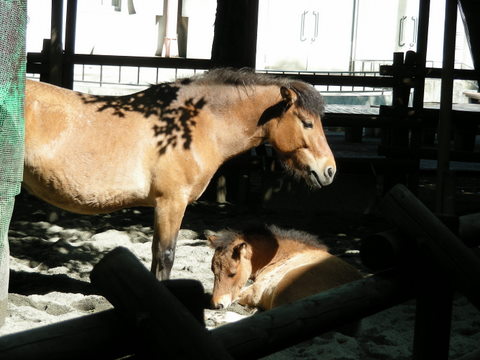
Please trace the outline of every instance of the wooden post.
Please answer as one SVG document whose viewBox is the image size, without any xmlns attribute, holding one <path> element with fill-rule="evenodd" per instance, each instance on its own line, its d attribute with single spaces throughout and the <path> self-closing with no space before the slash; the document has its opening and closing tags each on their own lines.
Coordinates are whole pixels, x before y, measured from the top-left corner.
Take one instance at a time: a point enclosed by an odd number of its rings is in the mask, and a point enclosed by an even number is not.
<svg viewBox="0 0 480 360">
<path fill-rule="evenodd" d="M 451 288 L 438 273 L 435 266 L 428 261 L 421 264 L 417 263 L 416 274 L 418 278 L 415 321 L 413 348 L 413 360 L 448 360 L 449 356 L 449 351 L 453 297 L 453 292 Z"/>
<path fill-rule="evenodd" d="M 453 213 L 453 187 L 451 182 L 452 176 L 450 168 L 450 147 L 452 127 L 452 106 L 454 71 L 457 6 L 457 0 L 446 0 L 445 17 L 443 58 L 441 88 L 440 109 L 438 128 L 438 149 L 437 172 L 436 195 L 436 213 L 447 215 Z"/>
<path fill-rule="evenodd" d="M 219 343 L 214 340 L 208 332 L 168 290 L 164 285 L 155 278 L 153 274 L 146 269 L 133 254 L 126 249 L 119 247 L 108 254 L 96 265 L 91 274 L 92 283 L 113 305 L 126 323 L 130 335 L 134 340 L 137 355 L 153 358 L 230 359 L 230 355 Z M 198 299 L 199 303 L 203 305 L 203 296 Z"/>
<path fill-rule="evenodd" d="M 257 31 L 258 21 L 258 0 L 239 0 L 235 1 L 225 0 L 217 0 L 217 10 L 212 48 L 212 62 L 216 67 L 223 66 L 227 66 L 239 68 L 244 67 L 255 68 Z"/>
<path fill-rule="evenodd" d="M 75 54 L 76 25 L 77 11 L 77 0 L 68 0 L 67 5 L 66 19 L 65 42 L 65 54 L 63 67 L 62 80 L 62 86 L 69 89 L 73 89 L 74 71 L 73 55 Z"/>
<path fill-rule="evenodd" d="M 50 45 L 48 61 L 48 82 L 52 84 L 60 86 L 62 85 L 63 61 L 63 47 L 62 43 L 63 31 L 63 0 L 52 0 L 51 27 L 51 37 L 49 45 Z"/>
</svg>

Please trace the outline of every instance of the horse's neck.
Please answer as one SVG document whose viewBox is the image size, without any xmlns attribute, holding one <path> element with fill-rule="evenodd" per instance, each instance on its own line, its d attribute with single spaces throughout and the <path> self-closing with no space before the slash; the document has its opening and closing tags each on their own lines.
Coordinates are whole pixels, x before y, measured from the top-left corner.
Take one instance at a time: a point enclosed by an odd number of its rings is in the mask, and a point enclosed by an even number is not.
<svg viewBox="0 0 480 360">
<path fill-rule="evenodd" d="M 252 277 L 256 277 L 256 275 L 260 272 L 267 266 L 272 263 L 276 262 L 280 253 L 279 252 L 279 245 L 276 239 L 272 238 L 262 237 L 258 237 L 249 241 L 252 251 L 252 257 L 251 261 L 252 265 Z"/>
<path fill-rule="evenodd" d="M 294 240 L 285 239 L 277 240 L 279 239 L 265 241 L 265 238 L 250 242 L 252 249 L 252 277 L 256 277 L 259 273 L 267 271 L 269 267 L 275 267 L 279 263 L 287 261 L 292 258 L 307 252 L 317 252 L 323 254 L 327 254 L 325 250 L 312 247 Z"/>
<path fill-rule="evenodd" d="M 216 131 L 217 142 L 224 157 L 229 158 L 246 151 L 264 142 L 266 134 L 264 125 L 258 123 L 266 109 L 277 103 L 281 100 L 279 88 L 274 86 L 257 86 L 255 87 L 225 87 L 219 94 L 212 91 L 210 95 L 211 104 L 210 109 L 216 115 L 217 126 L 220 131 Z"/>
</svg>

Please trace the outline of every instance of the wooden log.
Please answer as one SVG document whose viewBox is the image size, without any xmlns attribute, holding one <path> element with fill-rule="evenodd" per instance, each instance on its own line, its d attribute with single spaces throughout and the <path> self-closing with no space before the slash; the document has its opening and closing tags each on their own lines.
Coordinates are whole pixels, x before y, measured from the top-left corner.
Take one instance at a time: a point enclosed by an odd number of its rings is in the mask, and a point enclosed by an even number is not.
<svg viewBox="0 0 480 360">
<path fill-rule="evenodd" d="M 413 292 L 411 282 L 392 271 L 387 271 L 301 300 L 266 312 L 258 313 L 251 317 L 211 330 L 210 334 L 218 342 L 236 359 L 255 358 L 276 352 L 325 332 L 383 310 L 412 298 Z M 126 315 L 119 314 L 119 310 L 114 309 L 18 333 L 0 337 L 0 354 L 7 359 L 31 359 L 46 358 L 54 360 L 59 359 L 91 359 L 96 358 L 113 359 L 134 354 L 137 343 L 131 334 L 134 330 L 129 322 L 121 319 Z M 159 352 L 165 349 L 158 343 L 156 348 Z M 183 332 L 184 337 L 189 335 Z"/>
<path fill-rule="evenodd" d="M 437 276 L 442 276 L 467 297 L 476 307 L 480 310 L 480 287 L 477 282 L 480 277 L 480 261 L 468 247 L 457 237 L 419 200 L 403 185 L 398 184 L 388 192 L 379 205 L 379 211 L 403 232 L 417 242 L 418 249 L 426 259 L 431 259 L 436 269 L 441 270 Z"/>
<path fill-rule="evenodd" d="M 361 240 L 360 255 L 362 263 L 373 271 L 379 271 L 384 270 L 404 264 L 406 260 L 411 261 L 414 257 L 416 253 L 412 245 L 413 241 L 408 241 L 398 229 L 393 229 L 367 236 Z"/>
<path fill-rule="evenodd" d="M 94 268 L 90 276 L 92 283 L 114 306 L 124 321 L 135 344 L 135 351 L 138 356 L 153 358 L 181 359 L 185 358 L 208 359 L 227 359 L 231 358 L 222 345 L 214 340 L 208 332 L 168 290 L 162 283 L 157 280 L 151 272 L 147 270 L 131 252 L 125 248 L 119 247 L 107 254 Z M 203 297 L 197 300 L 203 305 Z"/>
<path fill-rule="evenodd" d="M 126 323 L 118 316 L 117 311 L 113 309 L 85 316 L 0 337 L 0 358 L 4 359 L 27 360 L 45 359 L 56 360 L 70 359 L 74 360 L 91 359 L 117 359 L 124 356 L 132 355 L 135 351 L 135 344 Z"/>
<path fill-rule="evenodd" d="M 360 256 L 363 264 L 373 271 L 385 270 L 392 267 L 405 265 L 406 259 L 410 264 L 417 258 L 416 241 L 396 228 L 390 230 L 369 235 L 361 239 Z M 461 217 L 442 217 L 438 219 L 453 232 L 458 232 L 460 238 L 467 247 L 472 247 L 480 245 L 480 213 L 462 215 Z"/>
<path fill-rule="evenodd" d="M 477 350 L 462 356 L 462 357 L 456 359 L 459 360 L 476 360 L 480 359 L 480 349 L 478 350 Z"/>
<path fill-rule="evenodd" d="M 8 335 L 0 337 L 0 358 L 34 360 L 40 357 L 52 360 L 74 359 L 115 359 L 133 354 L 135 350 L 135 343 L 126 322 L 122 320 L 117 311 L 113 309 L 81 317 Z M 199 310 L 199 288 L 203 291 L 203 287 L 199 286 L 197 281 L 191 280 L 168 280 L 161 283 L 188 309 L 201 325 L 204 323 L 203 307 Z"/>
<path fill-rule="evenodd" d="M 391 307 L 412 298 L 413 292 L 411 282 L 392 271 L 388 271 L 332 289 L 268 311 L 259 313 L 234 323 L 224 325 L 212 330 L 212 335 L 219 340 L 235 359 L 249 359 L 258 358 L 273 353 L 311 338 L 324 332 L 334 329 Z"/>
<path fill-rule="evenodd" d="M 471 247 L 480 245 L 480 213 L 474 213 L 470 214 L 467 214 L 459 217 L 459 235 L 466 245 Z"/>
</svg>

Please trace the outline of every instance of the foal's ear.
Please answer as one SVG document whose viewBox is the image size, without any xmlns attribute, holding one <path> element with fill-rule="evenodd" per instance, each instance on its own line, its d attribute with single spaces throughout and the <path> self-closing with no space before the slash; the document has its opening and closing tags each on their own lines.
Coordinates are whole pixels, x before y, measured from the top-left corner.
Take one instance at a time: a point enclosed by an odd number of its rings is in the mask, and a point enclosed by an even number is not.
<svg viewBox="0 0 480 360">
<path fill-rule="evenodd" d="M 247 253 L 247 243 L 243 241 L 241 243 L 237 245 L 233 248 L 232 257 L 235 260 L 240 260 L 241 257 L 246 257 Z"/>
<path fill-rule="evenodd" d="M 284 86 L 281 86 L 280 91 L 283 100 L 284 100 L 288 107 L 294 104 L 297 99 L 297 97 L 296 93 L 292 90 Z"/>
<path fill-rule="evenodd" d="M 208 242 L 211 247 L 216 248 L 216 244 L 219 238 L 217 234 L 212 231 L 208 230 L 207 229 L 204 233 L 205 236 Z"/>
</svg>

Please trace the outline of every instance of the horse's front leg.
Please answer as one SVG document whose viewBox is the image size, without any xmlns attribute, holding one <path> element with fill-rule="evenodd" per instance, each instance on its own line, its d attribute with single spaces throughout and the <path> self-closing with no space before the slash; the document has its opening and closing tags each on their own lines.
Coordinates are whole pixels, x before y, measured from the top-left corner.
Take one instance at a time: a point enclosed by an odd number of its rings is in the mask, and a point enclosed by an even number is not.
<svg viewBox="0 0 480 360">
<path fill-rule="evenodd" d="M 158 280 L 164 280 L 169 279 L 175 256 L 175 248 L 178 234 L 187 204 L 185 202 L 170 200 L 170 201 L 159 199 L 155 208 L 154 231 L 152 246 L 152 257 L 151 270 Z"/>
</svg>

